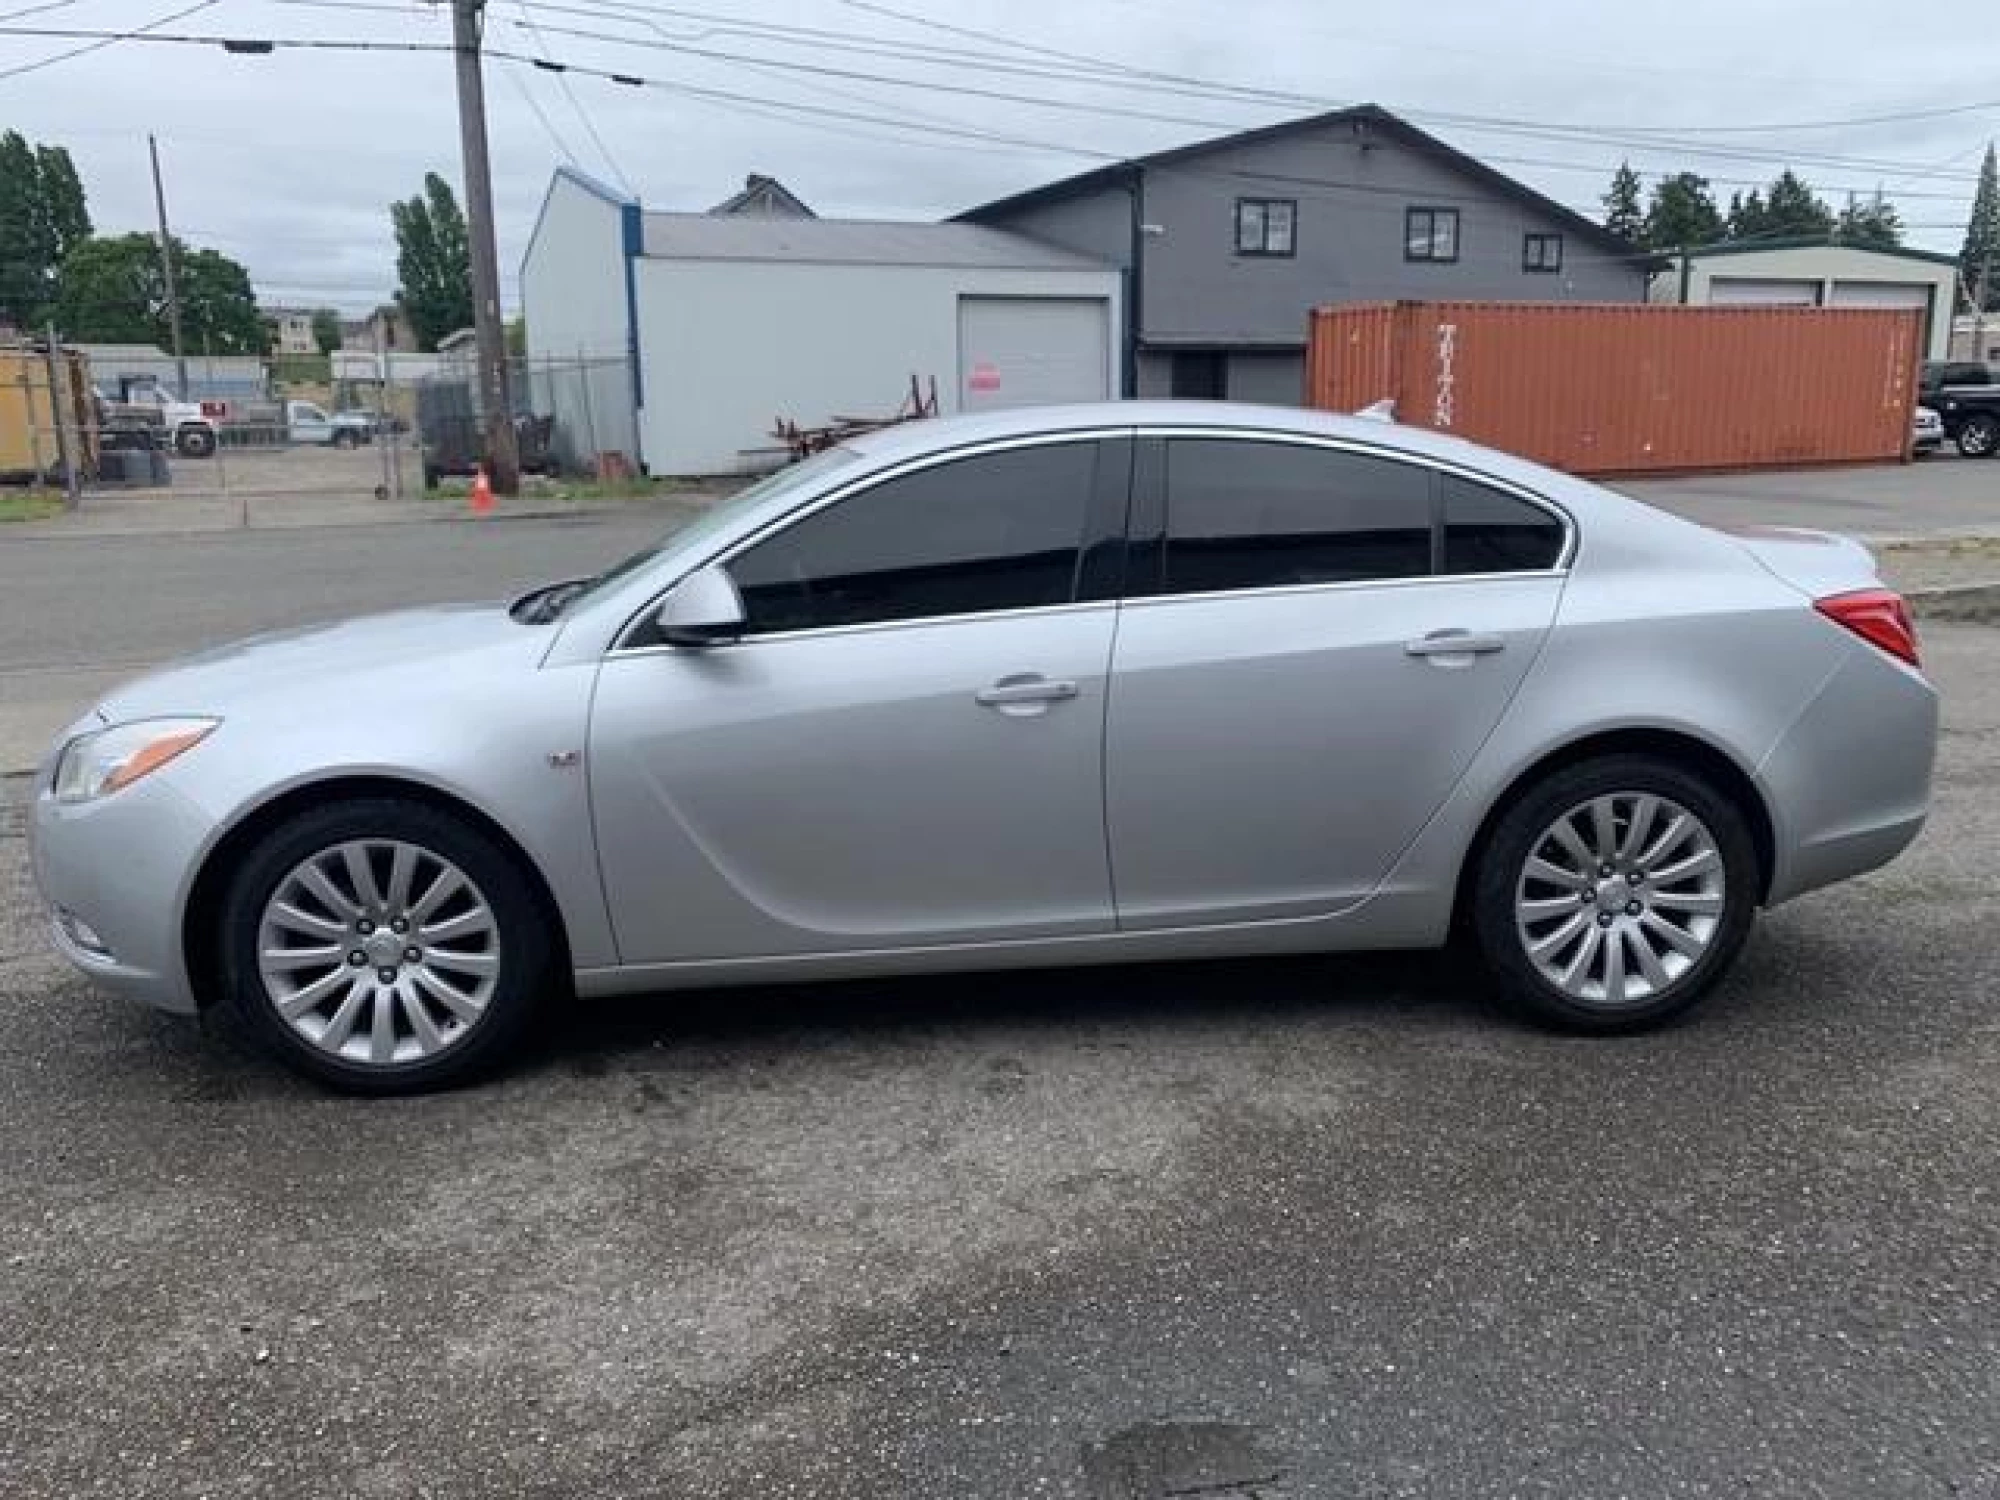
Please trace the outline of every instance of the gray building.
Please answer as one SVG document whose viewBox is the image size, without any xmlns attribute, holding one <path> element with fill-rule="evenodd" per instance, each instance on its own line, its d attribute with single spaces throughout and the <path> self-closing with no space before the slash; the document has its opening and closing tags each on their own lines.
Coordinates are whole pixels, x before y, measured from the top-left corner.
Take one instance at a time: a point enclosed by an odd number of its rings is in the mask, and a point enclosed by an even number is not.
<svg viewBox="0 0 2000 1500">
<path fill-rule="evenodd" d="M 1133 394 L 1298 402 L 1301 398 L 1308 309 L 1317 305 L 1391 299 L 1616 302 L 1645 301 L 1651 261 L 1602 226 L 1371 104 L 1232 135 L 1112 165 L 967 210 L 958 219 L 1004 227 L 1119 266 L 1127 278 L 1124 387 Z"/>
</svg>

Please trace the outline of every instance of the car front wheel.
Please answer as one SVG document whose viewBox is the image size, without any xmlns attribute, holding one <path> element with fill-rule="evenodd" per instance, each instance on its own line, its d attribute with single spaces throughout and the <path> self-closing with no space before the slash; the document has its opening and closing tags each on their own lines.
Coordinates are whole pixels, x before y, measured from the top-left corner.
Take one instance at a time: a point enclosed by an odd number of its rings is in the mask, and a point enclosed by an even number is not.
<svg viewBox="0 0 2000 1500">
<path fill-rule="evenodd" d="M 412 1092 L 455 1084 L 497 1065 L 519 1038 L 550 975 L 552 954 L 545 920 L 515 858 L 473 823 L 425 804 L 388 799 L 364 799 L 311 809 L 281 824 L 252 849 L 232 883 L 222 911 L 221 949 L 226 995 L 256 1038 L 294 1068 L 341 1089 L 376 1094 Z"/>
<path fill-rule="evenodd" d="M 1472 922 L 1481 949 L 1505 999 L 1534 1018 L 1568 1029 L 1603 1033 L 1642 1029 L 1680 1014 L 1700 1000 L 1724 974 L 1748 935 L 1757 902 L 1757 859 L 1744 814 L 1706 780 L 1670 762 L 1647 756 L 1615 756 L 1571 766 L 1553 774 L 1514 803 L 1495 826 L 1474 876 Z"/>
<path fill-rule="evenodd" d="M 1982 414 L 1967 419 L 1960 428 L 1955 442 L 1964 457 L 1990 457 L 2000 450 L 2000 418 Z"/>
</svg>

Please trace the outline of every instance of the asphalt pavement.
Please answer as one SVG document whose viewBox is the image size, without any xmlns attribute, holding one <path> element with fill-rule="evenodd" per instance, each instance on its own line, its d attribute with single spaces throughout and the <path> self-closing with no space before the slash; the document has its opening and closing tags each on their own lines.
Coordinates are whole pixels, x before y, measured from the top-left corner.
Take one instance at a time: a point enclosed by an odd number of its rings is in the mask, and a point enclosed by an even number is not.
<svg viewBox="0 0 2000 1500">
<path fill-rule="evenodd" d="M 525 1064 L 492 1085 L 441 1097 L 373 1103 L 330 1097 L 263 1064 L 226 1025 L 175 1023 L 94 993 L 45 952 L 27 879 L 20 779 L 0 789 L 0 1495 L 28 1497 L 988 1497 L 1991 1496 L 2000 1492 L 2000 985 L 2000 634 L 1939 626 L 1927 644 L 1947 704 L 1937 809 L 1926 837 L 1891 869 L 1769 914 L 1733 978 L 1696 1018 L 1650 1037 L 1590 1042 L 1537 1033 L 1487 1011 L 1473 973 L 1449 956 L 1240 963 L 739 991 L 581 1006 L 553 1021 Z M 440 592 L 484 591 L 514 566 L 461 555 Z M 311 598 L 373 599 L 364 547 Z"/>
</svg>

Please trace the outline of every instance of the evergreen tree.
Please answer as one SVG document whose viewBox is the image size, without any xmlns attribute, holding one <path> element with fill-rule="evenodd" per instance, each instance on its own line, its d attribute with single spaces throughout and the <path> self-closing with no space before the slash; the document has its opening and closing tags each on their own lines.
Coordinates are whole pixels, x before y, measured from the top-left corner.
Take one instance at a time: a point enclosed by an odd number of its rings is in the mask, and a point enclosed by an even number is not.
<svg viewBox="0 0 2000 1500">
<path fill-rule="evenodd" d="M 1871 199 L 1859 200 L 1851 194 L 1836 226 L 1835 236 L 1841 243 L 1867 249 L 1894 249 L 1902 244 L 1903 227 L 1898 210 L 1878 192 Z"/>
<path fill-rule="evenodd" d="M 1680 172 L 1656 182 L 1645 218 L 1645 245 L 1659 252 L 1714 243 L 1724 236 L 1724 222 L 1713 197 L 1708 179 L 1694 172 Z"/>
<path fill-rule="evenodd" d="M 1996 165 L 1995 147 L 1990 143 L 1982 163 L 1968 228 L 1959 259 L 1964 296 L 1983 299 L 1983 311 L 2000 310 L 2000 165 Z"/>
<path fill-rule="evenodd" d="M 1819 238 L 1831 234 L 1835 227 L 1836 217 L 1832 209 L 1814 193 L 1808 184 L 1787 167 L 1770 185 L 1764 203 L 1766 222 L 1762 227 L 1764 236 L 1771 238 Z"/>
<path fill-rule="evenodd" d="M 1609 231 L 1635 246 L 1644 242 L 1646 226 L 1642 200 L 1642 183 L 1638 174 L 1626 160 L 1618 168 L 1602 201 L 1605 211 L 1604 225 Z"/>
<path fill-rule="evenodd" d="M 65 148 L 33 145 L 17 132 L 0 133 L 0 321 L 25 329 L 38 327 L 48 314 L 56 292 L 57 271 L 68 253 L 89 236 L 91 227 L 81 181 Z"/>
</svg>

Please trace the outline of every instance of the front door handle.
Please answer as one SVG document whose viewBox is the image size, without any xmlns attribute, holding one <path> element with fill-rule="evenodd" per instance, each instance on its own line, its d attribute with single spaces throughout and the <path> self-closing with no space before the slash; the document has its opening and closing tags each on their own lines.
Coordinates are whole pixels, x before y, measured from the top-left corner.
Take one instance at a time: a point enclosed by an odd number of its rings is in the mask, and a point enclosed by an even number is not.
<svg viewBox="0 0 2000 1500">
<path fill-rule="evenodd" d="M 1076 698 L 1081 690 L 1075 681 L 1048 679 L 1036 674 L 1016 674 L 1002 678 L 975 694 L 975 701 L 981 705 L 1006 710 L 1037 709 L 1050 703 Z"/>
<path fill-rule="evenodd" d="M 1500 635 L 1475 633 L 1461 629 L 1447 629 L 1432 632 L 1418 639 L 1407 641 L 1404 648 L 1407 655 L 1420 658 L 1461 657 L 1495 653 L 1505 649 L 1506 639 Z"/>
</svg>

